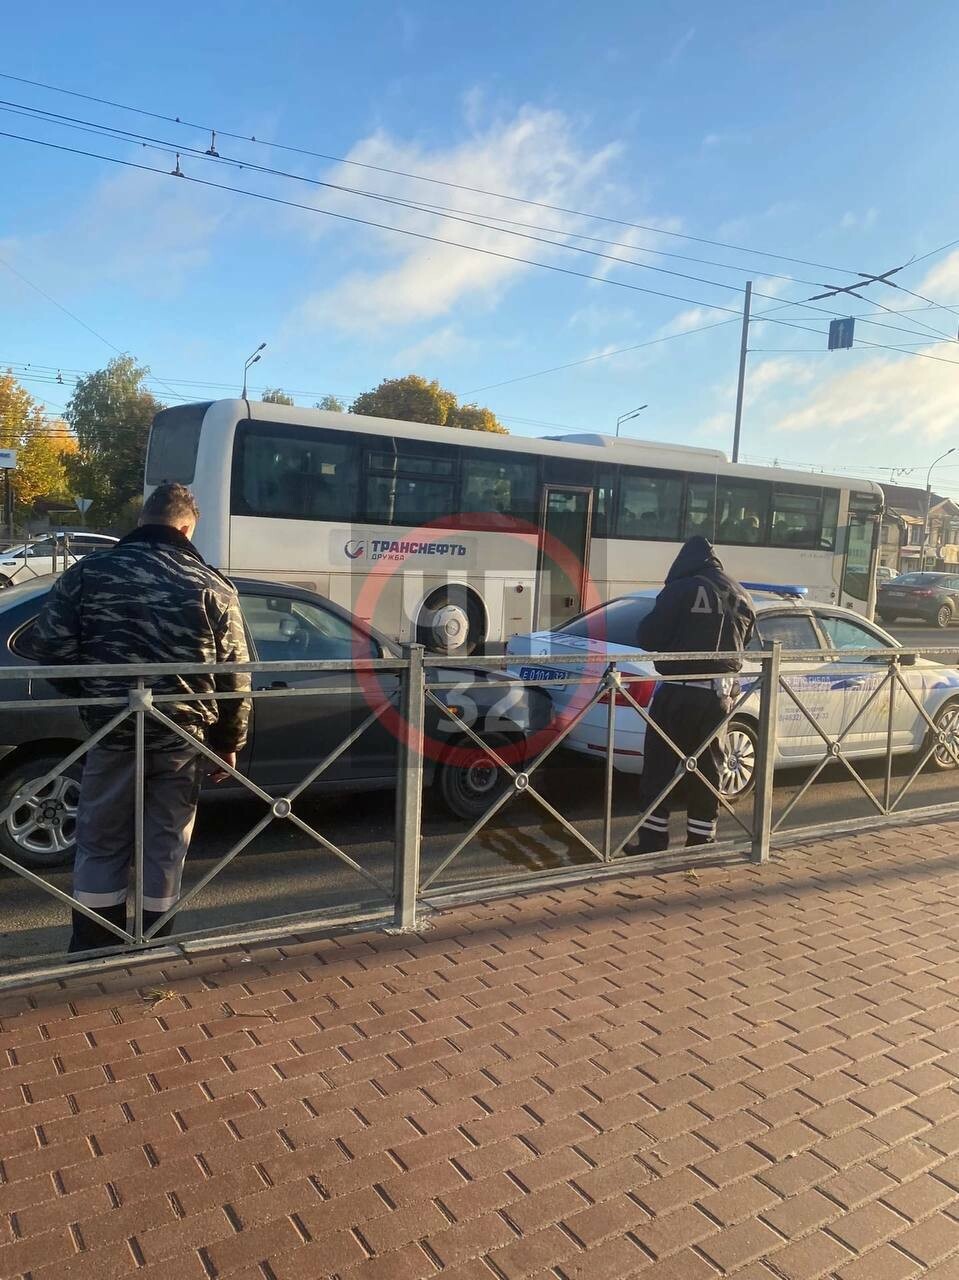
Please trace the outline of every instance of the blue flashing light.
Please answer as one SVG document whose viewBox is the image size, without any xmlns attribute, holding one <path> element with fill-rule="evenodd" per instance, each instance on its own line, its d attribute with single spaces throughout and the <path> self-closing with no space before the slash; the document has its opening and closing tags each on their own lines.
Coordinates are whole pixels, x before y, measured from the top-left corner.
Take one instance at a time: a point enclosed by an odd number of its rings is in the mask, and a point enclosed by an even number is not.
<svg viewBox="0 0 959 1280">
<path fill-rule="evenodd" d="M 765 592 L 791 598 L 802 599 L 808 595 L 808 587 L 786 584 L 751 582 L 744 582 L 740 585 L 750 591 Z"/>
</svg>

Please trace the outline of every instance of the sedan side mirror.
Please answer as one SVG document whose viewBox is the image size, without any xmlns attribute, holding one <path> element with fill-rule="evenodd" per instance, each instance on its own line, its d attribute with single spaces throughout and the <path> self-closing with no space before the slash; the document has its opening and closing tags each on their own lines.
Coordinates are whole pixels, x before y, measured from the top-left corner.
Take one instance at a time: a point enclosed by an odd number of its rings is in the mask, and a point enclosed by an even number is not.
<svg viewBox="0 0 959 1280">
<path fill-rule="evenodd" d="M 900 666 L 914 666 L 917 662 L 917 655 L 913 652 L 906 652 L 901 655 L 900 662 Z"/>
</svg>

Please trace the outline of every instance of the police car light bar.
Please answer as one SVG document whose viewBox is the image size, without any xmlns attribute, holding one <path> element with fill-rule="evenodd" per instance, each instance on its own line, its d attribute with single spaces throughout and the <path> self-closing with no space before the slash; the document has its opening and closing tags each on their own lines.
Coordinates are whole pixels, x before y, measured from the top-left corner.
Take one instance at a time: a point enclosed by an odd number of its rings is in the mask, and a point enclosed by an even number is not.
<svg viewBox="0 0 959 1280">
<path fill-rule="evenodd" d="M 808 588 L 796 585 L 752 582 L 744 582 L 740 585 L 750 591 L 766 592 L 788 598 L 803 599 L 808 595 Z"/>
</svg>

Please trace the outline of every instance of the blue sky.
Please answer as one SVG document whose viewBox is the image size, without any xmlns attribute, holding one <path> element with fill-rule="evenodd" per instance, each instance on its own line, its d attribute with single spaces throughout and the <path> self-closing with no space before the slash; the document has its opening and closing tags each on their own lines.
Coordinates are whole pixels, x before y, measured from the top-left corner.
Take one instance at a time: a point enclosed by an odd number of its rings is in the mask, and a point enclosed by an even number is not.
<svg viewBox="0 0 959 1280">
<path fill-rule="evenodd" d="M 611 429 L 618 414 L 648 402 L 635 435 L 729 448 L 739 341 L 737 322 L 696 335 L 685 331 L 731 317 L 746 278 L 755 280 L 757 312 L 852 277 L 667 235 L 681 233 L 858 271 L 882 271 L 959 237 L 954 143 L 959 91 L 954 69 L 959 9 L 940 0 L 921 6 L 887 0 L 795 5 L 599 3 L 363 4 L 287 3 L 20 6 L 7 13 L 1 70 L 246 135 L 652 227 L 653 233 L 218 137 L 219 154 L 482 217 L 518 219 L 528 234 L 609 253 L 616 262 L 285 179 L 182 157 L 183 173 L 541 261 L 593 277 L 568 276 L 195 185 L 169 177 L 174 152 L 103 139 L 0 110 L 0 128 L 157 167 L 156 175 L 0 138 L 6 198 L 0 202 L 0 257 L 79 318 L 72 318 L 0 266 L 0 362 L 88 371 L 125 349 L 151 366 L 159 396 L 222 394 L 238 385 L 245 355 L 265 339 L 269 343 L 251 385 L 283 385 L 306 405 L 328 391 L 348 399 L 386 376 L 417 371 L 493 408 L 516 433 Z M 877 479 L 879 466 L 920 468 L 955 441 L 959 385 L 959 344 L 859 324 L 856 337 L 942 357 L 940 361 L 870 348 L 827 354 L 824 335 L 765 322 L 752 326 L 743 455 L 857 469 Z M 1 80 L 0 98 L 205 149 L 210 134 Z M 959 248 L 910 266 L 895 279 L 937 301 L 959 306 Z M 928 309 L 897 317 L 834 301 L 817 304 L 913 329 L 919 321 L 955 337 L 959 316 Z M 536 378 L 527 374 L 678 333 L 683 337 Z M 830 317 L 792 307 L 776 317 L 824 331 Z M 895 309 L 924 305 L 908 295 L 878 288 L 869 295 Z M 27 382 L 52 407 L 66 402 L 71 374 L 63 387 Z M 942 467 L 936 487 L 959 491 L 959 468 Z M 685 303 L 618 286 L 612 281 L 677 295 Z M 664 252 L 711 260 L 712 265 L 663 257 Z M 700 276 L 685 280 L 648 267 Z"/>
</svg>

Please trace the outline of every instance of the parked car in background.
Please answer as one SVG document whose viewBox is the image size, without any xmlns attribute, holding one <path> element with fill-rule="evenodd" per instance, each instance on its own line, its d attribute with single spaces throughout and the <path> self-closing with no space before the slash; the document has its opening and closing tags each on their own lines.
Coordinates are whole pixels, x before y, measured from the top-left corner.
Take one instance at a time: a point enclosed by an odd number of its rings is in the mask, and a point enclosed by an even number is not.
<svg viewBox="0 0 959 1280">
<path fill-rule="evenodd" d="M 959 618 L 959 575 L 941 572 L 910 572 L 900 576 L 889 583 L 879 585 L 877 596 L 877 615 L 887 626 L 900 617 L 923 620 L 942 628 L 949 626 Z"/>
<path fill-rule="evenodd" d="M 91 551 L 105 549 L 119 541 L 114 537 L 81 531 L 63 530 L 22 543 L 0 552 L 0 589 L 29 582 L 34 579 L 62 571 L 67 566 Z"/>
<path fill-rule="evenodd" d="M 887 662 L 869 651 L 901 648 L 899 642 L 849 609 L 805 601 L 802 597 L 752 591 L 758 626 L 748 649 L 757 651 L 777 640 L 782 643 L 782 675 L 829 737 L 843 736 L 844 751 L 850 759 L 884 755 L 887 749 L 888 701 L 883 695 L 868 701 L 888 673 Z M 511 638 L 506 651 L 517 657 L 510 669 L 522 679 L 547 681 L 558 711 L 581 708 L 595 692 L 604 670 L 603 663 L 576 663 L 585 653 L 620 661 L 623 683 L 640 707 L 648 708 L 659 680 L 651 661 L 622 661 L 623 656 L 642 653 L 635 638 L 639 622 L 652 608 L 658 592 L 646 589 L 615 599 L 555 630 Z M 901 675 L 944 737 L 931 760 L 937 769 L 955 769 L 959 750 L 959 670 L 933 661 L 904 655 Z M 721 789 L 730 802 L 745 796 L 755 787 L 759 720 L 758 663 L 750 664 L 748 650 L 741 678 L 743 691 L 754 689 L 738 710 L 725 736 Z M 775 766 L 818 764 L 826 750 L 823 738 L 787 695 L 780 694 Z M 621 694 L 617 697 L 613 767 L 627 773 L 642 773 L 647 722 Z M 896 754 L 924 751 L 933 740 L 929 725 L 910 698 L 903 694 L 894 703 L 892 750 Z M 610 694 L 606 693 L 577 723 L 565 740 L 571 750 L 595 757 L 606 757 Z M 537 665 L 536 658 L 542 656 L 569 657 L 568 665 Z M 820 653 L 818 660 L 790 660 L 790 650 Z M 594 673 L 594 681 L 570 683 L 570 675 Z"/>
<path fill-rule="evenodd" d="M 895 579 L 897 575 L 895 570 L 888 566 L 878 566 L 876 570 L 876 577 L 878 587 Z"/>
<path fill-rule="evenodd" d="M 297 672 L 277 669 L 253 675 L 253 687 L 269 696 L 254 698 L 248 742 L 237 768 L 271 795 L 283 796 L 357 730 L 376 704 L 397 690 L 401 675 L 384 669 L 362 679 L 351 670 Z M 236 579 L 252 659 L 268 663 L 402 657 L 400 647 L 339 606 L 308 590 L 258 580 Z M 75 708 L 65 706 L 49 682 L 6 679 L 0 668 L 0 812 L 87 738 Z M 427 669 L 427 682 L 457 686 L 434 691 L 438 701 L 451 707 L 490 748 L 502 750 L 510 743 L 511 764 L 522 759 L 530 738 L 548 728 L 553 716 L 551 698 L 539 688 L 503 687 L 504 673 L 477 666 Z M 484 813 L 507 780 L 498 763 L 427 698 L 425 730 L 438 749 L 426 752 L 425 777 L 452 814 L 472 823 Z M 0 829 L 0 848 L 9 857 L 36 869 L 73 860 L 80 770 L 77 764 L 13 810 Z M 381 718 L 365 729 L 310 787 L 310 794 L 393 789 L 397 775 L 397 736 Z M 29 665 L 29 634 L 52 582 L 11 588 L 0 599 L 0 662 L 4 666 Z M 212 789 L 218 797 L 250 795 L 240 784 L 221 784 Z M 29 709 L 4 710 L 3 700 L 30 700 Z"/>
</svg>

